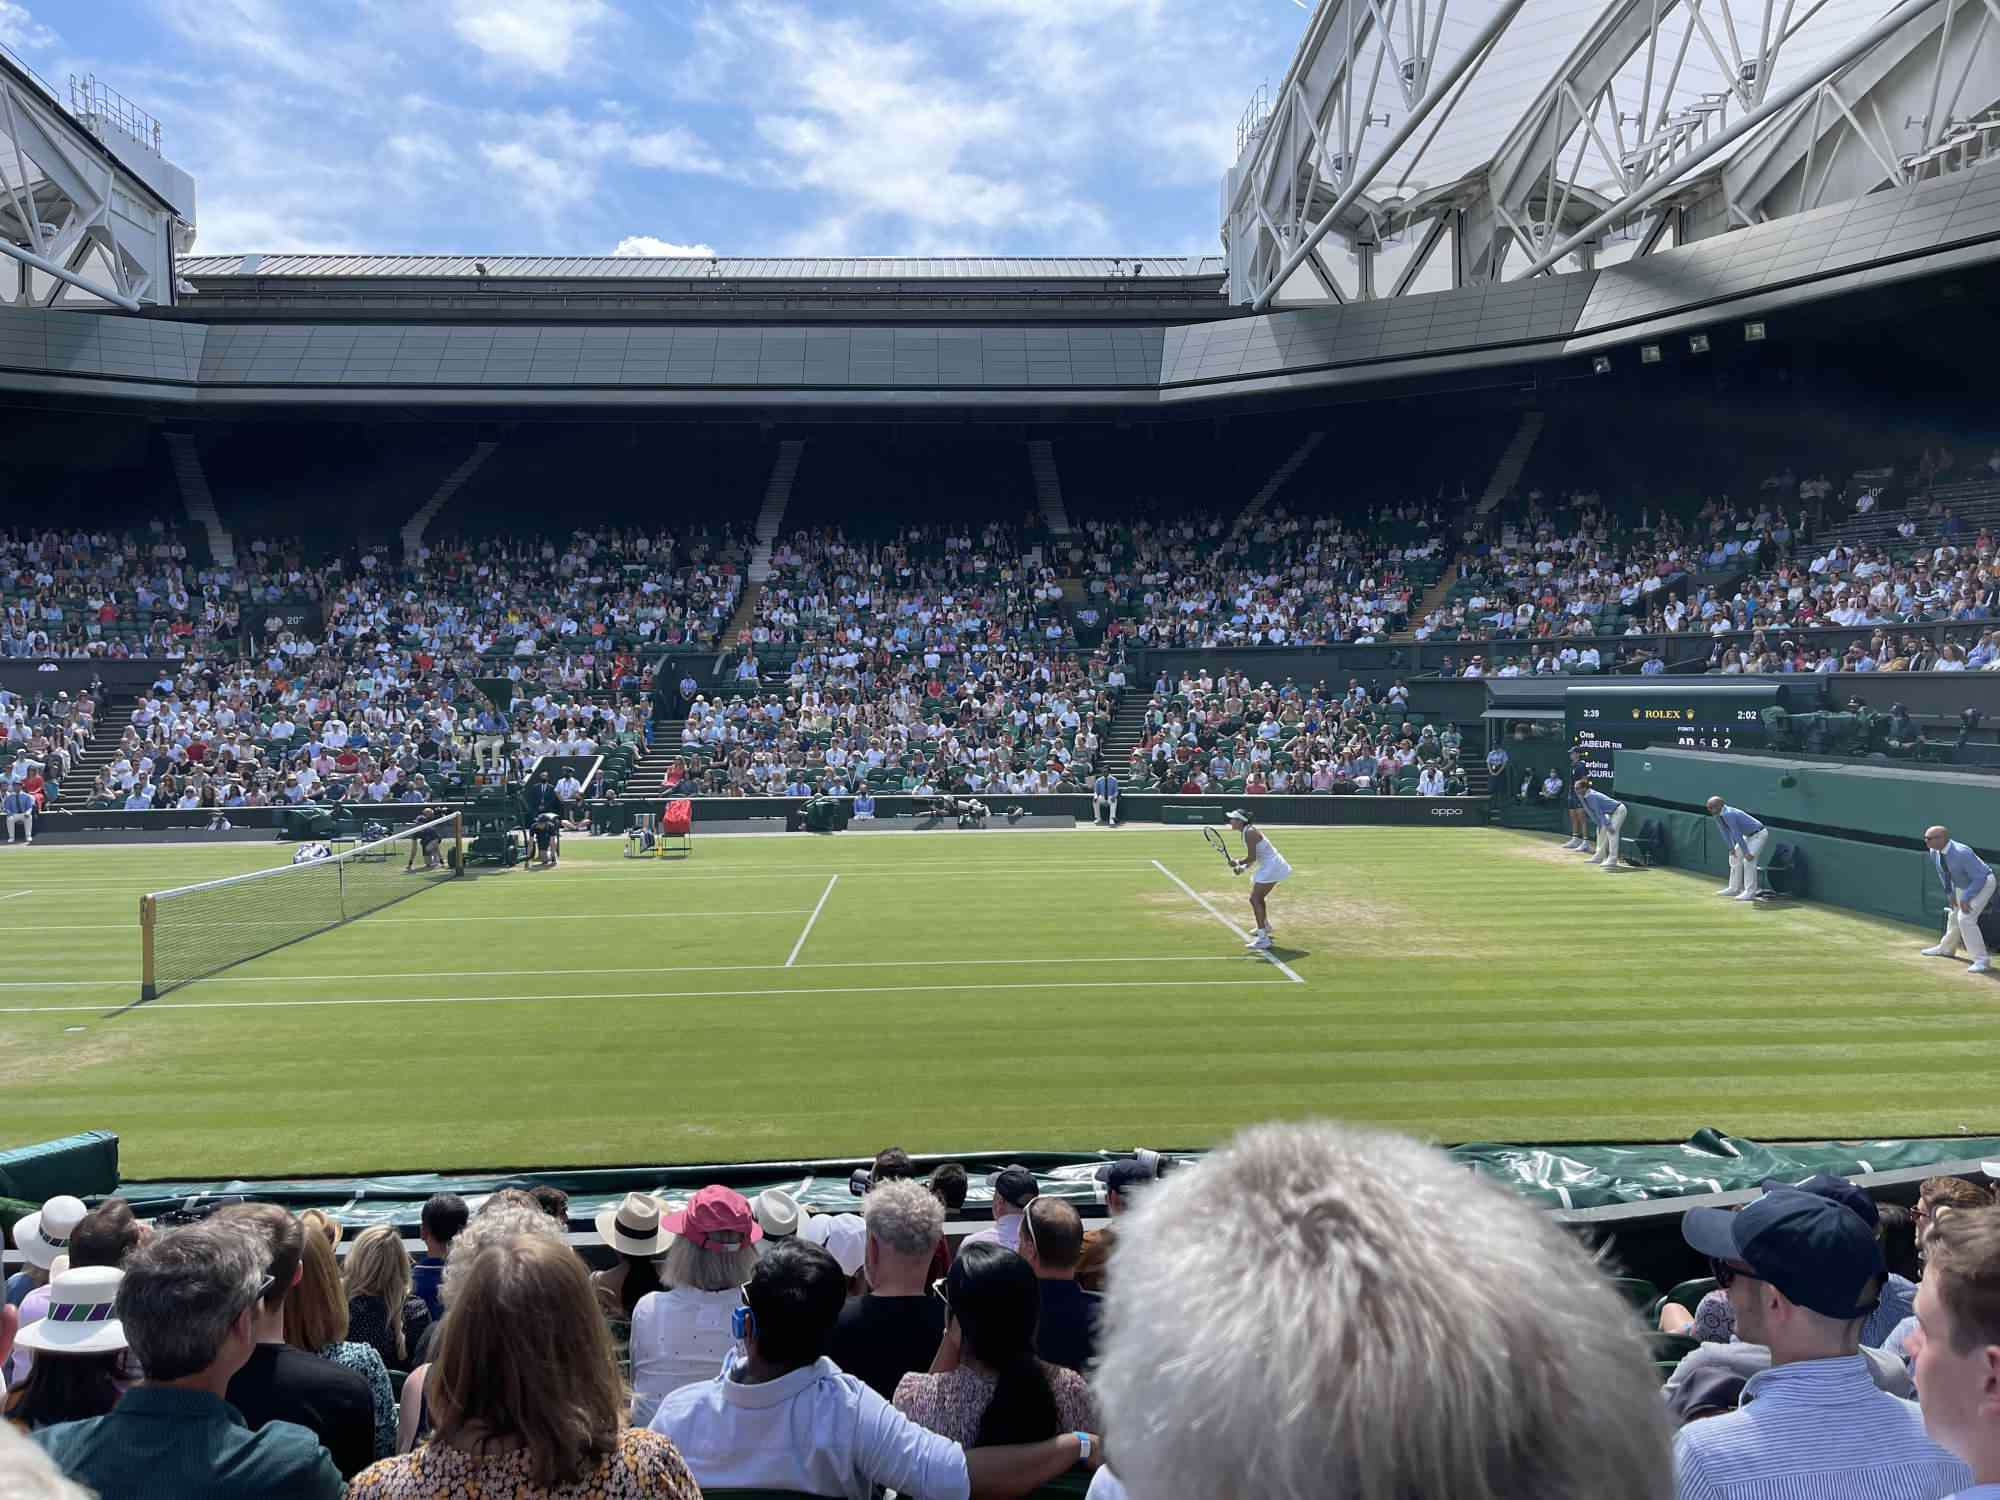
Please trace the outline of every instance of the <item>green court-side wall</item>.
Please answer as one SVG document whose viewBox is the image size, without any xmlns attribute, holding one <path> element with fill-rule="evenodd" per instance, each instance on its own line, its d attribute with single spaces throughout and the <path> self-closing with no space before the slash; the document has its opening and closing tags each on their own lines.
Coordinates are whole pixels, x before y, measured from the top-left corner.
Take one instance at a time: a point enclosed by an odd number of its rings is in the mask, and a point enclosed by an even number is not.
<svg viewBox="0 0 2000 1500">
<path fill-rule="evenodd" d="M 1615 792 L 1632 809 L 1624 832 L 1632 838 L 1648 820 L 1660 825 L 1666 864 L 1727 877 L 1727 847 L 1713 819 L 1701 809 L 1713 794 L 1765 821 L 1773 837 L 1763 856 L 1767 865 L 1788 844 L 1796 861 L 1792 895 L 1926 926 L 1941 924 L 1945 897 L 1921 838 L 1924 827 L 1939 822 L 1991 860 L 2000 857 L 2000 779 L 1876 764 L 1852 765 L 1788 758 L 1652 749 L 1620 751 L 1614 763 Z"/>
</svg>

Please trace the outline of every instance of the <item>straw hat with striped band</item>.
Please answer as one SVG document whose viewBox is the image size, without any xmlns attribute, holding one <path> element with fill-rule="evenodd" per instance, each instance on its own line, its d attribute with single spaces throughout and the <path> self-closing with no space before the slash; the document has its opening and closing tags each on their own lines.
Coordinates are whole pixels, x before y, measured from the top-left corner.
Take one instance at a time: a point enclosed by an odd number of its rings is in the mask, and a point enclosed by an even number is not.
<svg viewBox="0 0 2000 1500">
<path fill-rule="evenodd" d="M 20 1330 L 16 1345 L 41 1355 L 84 1355 L 120 1352 L 128 1347 L 122 1323 L 116 1315 L 116 1298 L 124 1273 L 116 1267 L 86 1267 L 57 1274 L 49 1283 L 50 1301 L 44 1317 Z"/>
<path fill-rule="evenodd" d="M 28 1264 L 47 1271 L 56 1257 L 67 1249 L 69 1238 L 87 1211 L 85 1204 L 78 1198 L 66 1194 L 47 1199 L 39 1211 L 25 1216 L 14 1227 L 15 1244 Z"/>
</svg>

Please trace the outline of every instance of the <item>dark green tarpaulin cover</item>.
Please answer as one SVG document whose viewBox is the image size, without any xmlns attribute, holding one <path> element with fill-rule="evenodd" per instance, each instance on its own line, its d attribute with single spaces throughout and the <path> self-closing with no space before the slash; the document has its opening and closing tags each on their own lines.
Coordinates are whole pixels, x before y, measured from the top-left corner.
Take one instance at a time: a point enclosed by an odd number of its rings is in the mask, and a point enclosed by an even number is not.
<svg viewBox="0 0 2000 1500">
<path fill-rule="evenodd" d="M 1801 1178 L 1822 1170 L 1852 1176 L 1975 1158 L 2000 1160 L 2000 1138 L 1962 1138 L 1764 1145 L 1706 1127 L 1681 1144 L 1579 1144 L 1544 1147 L 1475 1143 L 1449 1148 L 1451 1157 L 1485 1177 L 1511 1185 L 1531 1201 L 1550 1208 L 1581 1209 L 1755 1188 L 1767 1177 Z M 634 1190 L 682 1200 L 706 1183 L 723 1182 L 748 1195 L 766 1187 L 783 1187 L 818 1212 L 856 1212 L 860 1201 L 848 1191 L 849 1173 L 862 1163 L 843 1160 L 660 1168 L 631 1167 L 484 1175 L 124 1183 L 119 1189 L 144 1217 L 188 1199 L 235 1193 L 292 1206 L 332 1208 L 353 1228 L 384 1221 L 412 1225 L 425 1197 L 448 1190 L 472 1200 L 506 1186 L 556 1185 L 570 1194 L 572 1218 L 580 1220 Z M 987 1215 L 992 1198 L 984 1176 L 1014 1161 L 1034 1169 L 1045 1192 L 1086 1203 L 1094 1199 L 1094 1171 L 1121 1152 L 1086 1155 L 1021 1152 L 988 1152 L 960 1156 L 973 1180 L 965 1211 L 974 1218 Z M 920 1172 L 944 1158 L 919 1158 Z M 1198 1153 L 1171 1153 L 1184 1162 L 1198 1159 Z"/>
</svg>

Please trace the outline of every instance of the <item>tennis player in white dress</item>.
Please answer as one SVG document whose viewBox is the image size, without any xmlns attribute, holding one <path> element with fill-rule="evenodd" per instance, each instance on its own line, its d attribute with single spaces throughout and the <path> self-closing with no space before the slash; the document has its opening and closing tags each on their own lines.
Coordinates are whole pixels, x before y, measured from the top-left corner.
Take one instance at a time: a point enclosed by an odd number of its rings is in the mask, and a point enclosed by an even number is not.
<svg viewBox="0 0 2000 1500">
<path fill-rule="evenodd" d="M 1272 946 L 1272 936 L 1267 907 L 1267 898 L 1273 889 L 1292 874 L 1292 868 L 1267 837 L 1253 825 L 1249 811 L 1238 809 L 1227 814 L 1230 825 L 1245 839 L 1245 858 L 1237 863 L 1238 874 L 1248 869 L 1253 877 L 1249 900 L 1255 922 L 1255 929 L 1246 946 L 1265 951 Z"/>
</svg>

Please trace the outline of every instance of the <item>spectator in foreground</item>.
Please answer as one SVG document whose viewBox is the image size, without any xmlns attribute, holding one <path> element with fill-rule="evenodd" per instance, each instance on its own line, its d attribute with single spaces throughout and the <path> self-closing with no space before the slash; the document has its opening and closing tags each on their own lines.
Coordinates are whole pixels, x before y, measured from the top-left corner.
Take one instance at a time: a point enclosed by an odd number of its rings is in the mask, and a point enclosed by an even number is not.
<svg viewBox="0 0 2000 1500">
<path fill-rule="evenodd" d="M 1237 1495 L 1293 1500 L 1392 1495 L 1536 1500 L 1663 1500 L 1673 1491 L 1656 1375 L 1626 1306 L 1569 1236 L 1507 1191 L 1470 1177 L 1441 1153 L 1397 1136 L 1324 1124 L 1254 1127 L 1194 1169 L 1152 1185 L 1119 1225 L 1094 1380 L 1112 1436 L 1114 1475 L 1101 1469 L 1092 1493 L 1141 1500 L 1214 1500 Z"/>
<path fill-rule="evenodd" d="M 466 1202 L 456 1194 L 440 1193 L 428 1198 L 422 1207 L 419 1233 L 425 1247 L 425 1254 L 416 1261 L 412 1270 L 412 1284 L 416 1295 L 424 1301 L 433 1321 L 442 1316 L 440 1285 L 452 1240 L 465 1228 L 470 1216 Z"/>
<path fill-rule="evenodd" d="M 713 1378 L 731 1348 L 730 1317 L 758 1262 L 754 1244 L 762 1236 L 746 1199 L 724 1185 L 711 1185 L 698 1191 L 685 1209 L 662 1220 L 662 1229 L 673 1237 L 666 1254 L 662 1277 L 669 1289 L 643 1297 L 632 1311 L 631 1362 L 635 1422 L 650 1417 L 660 1398 L 678 1387 Z"/>
<path fill-rule="evenodd" d="M 1071 1205 L 1055 1198 L 1038 1197 L 1024 1210 L 1021 1254 L 1037 1277 L 1040 1301 L 1035 1351 L 1039 1359 L 1086 1374 L 1093 1359 L 1101 1298 L 1078 1287 L 1075 1278 L 1083 1237 L 1081 1217 Z"/>
<path fill-rule="evenodd" d="M 562 1232 L 527 1194 L 502 1190 L 488 1199 L 474 1218 L 454 1237 L 438 1292 L 448 1310 L 465 1277 L 465 1269 L 485 1246 L 520 1235 L 536 1236 L 567 1249 Z M 430 1350 L 406 1379 L 400 1398 L 398 1452 L 407 1454 L 428 1437 L 433 1427 L 427 1384 L 443 1326 L 442 1320 L 432 1325 L 426 1340 Z"/>
<path fill-rule="evenodd" d="M 93 1495 L 68 1481 L 50 1458 L 9 1423 L 0 1422 L 0 1495 L 7 1500 L 97 1500 Z M 5 1356 L 5 1340 L 0 1338 L 0 1358 Z"/>
<path fill-rule="evenodd" d="M 1074 1432 L 1040 1442 L 967 1454 L 960 1445 L 926 1431 L 893 1410 L 866 1384 L 825 1357 L 845 1300 L 845 1278 L 833 1258 L 817 1246 L 793 1241 L 762 1259 L 744 1291 L 745 1306 L 737 1311 L 743 1349 L 714 1380 L 681 1388 L 664 1399 L 652 1422 L 653 1431 L 670 1436 L 701 1483 L 712 1488 L 771 1488 L 865 1500 L 879 1485 L 937 1500 L 961 1500 L 970 1495 L 1021 1495 L 1064 1472 L 1079 1459 L 1084 1445 Z"/>
<path fill-rule="evenodd" d="M 910 1181 L 890 1181 L 871 1191 L 864 1201 L 865 1244 L 864 1264 L 869 1290 L 864 1296 L 848 1300 L 840 1312 L 827 1353 L 842 1371 L 857 1377 L 885 1400 L 891 1399 L 903 1375 L 929 1369 L 944 1335 L 944 1302 L 928 1293 L 934 1250 L 943 1237 L 944 1205 L 929 1188 Z"/>
<path fill-rule="evenodd" d="M 68 1237 L 88 1211 L 80 1199 L 67 1195 L 59 1195 L 45 1201 L 40 1209 L 19 1219 L 13 1228 L 14 1243 L 24 1262 L 24 1269 L 8 1277 L 6 1284 L 6 1300 L 9 1305 L 22 1307 L 30 1292 L 47 1284 L 54 1259 L 66 1249 Z"/>
<path fill-rule="evenodd" d="M 334 1462 L 311 1431 L 279 1420 L 252 1431 L 224 1396 L 232 1378 L 257 1349 L 256 1326 L 262 1296 L 274 1283 L 266 1270 L 269 1251 L 261 1235 L 220 1215 L 204 1223 L 151 1238 L 128 1258 L 115 1309 L 125 1336 L 147 1375 L 105 1416 L 49 1428 L 35 1438 L 67 1475 L 102 1496 L 144 1495 L 150 1500 L 255 1500 L 277 1495 L 304 1500 L 339 1500 L 344 1486 Z"/>
<path fill-rule="evenodd" d="M 1928 1238 L 1929 1269 L 1920 1287 L 1917 1304 L 1921 1346 L 1916 1355 L 1917 1380 L 1926 1432 L 1971 1469 L 1973 1488 L 1961 1492 L 1961 1500 L 2000 1494 L 2000 1209 L 1988 1207 L 1945 1213 Z"/>
<path fill-rule="evenodd" d="M 433 1415 L 434 1434 L 420 1449 L 370 1466 L 348 1489 L 349 1500 L 424 1500 L 445 1495 L 534 1496 L 539 1500 L 697 1500 L 699 1490 L 667 1438 L 624 1425 L 624 1394 L 608 1329 L 599 1314 L 585 1267 L 569 1247 L 549 1233 L 483 1236 L 468 1256 L 454 1258 L 450 1304 L 424 1394 Z"/>
<path fill-rule="evenodd" d="M 799 1234 L 809 1212 L 793 1195 L 781 1189 L 771 1188 L 760 1192 L 751 1202 L 754 1215 L 763 1233 L 756 1247 L 760 1258 L 769 1254 L 781 1244 Z"/>
<path fill-rule="evenodd" d="M 105 1415 L 116 1405 L 127 1381 L 123 1356 L 128 1344 L 114 1308 L 122 1271 L 114 1267 L 96 1266 L 65 1272 L 51 1279 L 51 1313 L 20 1331 L 16 1344 L 36 1356 L 26 1380 L 9 1390 L 0 1408 L 0 1415 L 24 1432 Z"/>
<path fill-rule="evenodd" d="M 316 1226 L 310 1212 L 299 1220 L 304 1230 L 300 1273 L 284 1301 L 284 1338 L 291 1347 L 361 1376 L 368 1386 L 373 1414 L 373 1459 L 394 1454 L 397 1431 L 397 1403 L 382 1354 L 367 1342 L 349 1340 L 348 1305 L 330 1235 Z"/>
<path fill-rule="evenodd" d="M 1693 1208 L 1683 1217 L 1683 1238 L 1710 1260 L 1729 1295 L 1740 1339 L 1769 1347 L 1772 1367 L 1747 1381 L 1739 1410 L 1684 1426 L 1675 1439 L 1675 1473 L 1682 1500 L 1724 1496 L 1744 1500 L 1797 1494 L 1800 1473 L 1811 1472 L 1815 1498 L 1869 1500 L 1885 1495 L 1950 1496 L 1970 1478 L 1965 1467 L 1925 1435 L 1918 1407 L 1878 1389 L 1860 1352 L 1861 1324 L 1874 1309 L 1885 1274 L 1880 1249 L 1869 1224 L 1844 1204 L 1816 1194 L 1781 1187 L 1739 1211 Z"/>
<path fill-rule="evenodd" d="M 943 1289 L 949 1321 L 929 1373 L 906 1375 L 896 1388 L 894 1406 L 914 1421 L 967 1447 L 1039 1442 L 1064 1430 L 1099 1431 L 1095 1403 L 1080 1374 L 1042 1361 L 1035 1354 L 1040 1295 L 1034 1272 L 1019 1255 L 993 1245 L 968 1242 L 957 1257 Z"/>
<path fill-rule="evenodd" d="M 286 1332 L 287 1299 L 303 1277 L 308 1231 L 292 1213 L 273 1204 L 245 1203 L 226 1206 L 214 1218 L 246 1228 L 261 1237 L 267 1248 L 267 1272 L 273 1280 L 258 1303 L 255 1323 L 256 1349 L 229 1382 L 227 1398 L 254 1430 L 274 1420 L 293 1422 L 314 1432 L 329 1451 L 342 1475 L 350 1478 L 375 1459 L 375 1403 L 367 1381 L 362 1375 L 289 1345 Z"/>
<path fill-rule="evenodd" d="M 344 1266 L 344 1283 L 348 1299 L 349 1337 L 370 1344 L 378 1351 L 389 1369 L 406 1371 L 413 1367 L 417 1350 L 432 1321 L 428 1306 L 412 1292 L 412 1268 L 409 1256 L 394 1225 L 383 1224 L 362 1231 L 351 1247 Z"/>
</svg>

